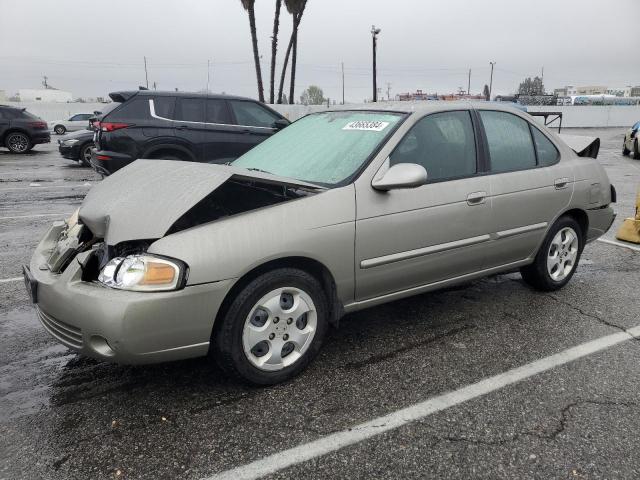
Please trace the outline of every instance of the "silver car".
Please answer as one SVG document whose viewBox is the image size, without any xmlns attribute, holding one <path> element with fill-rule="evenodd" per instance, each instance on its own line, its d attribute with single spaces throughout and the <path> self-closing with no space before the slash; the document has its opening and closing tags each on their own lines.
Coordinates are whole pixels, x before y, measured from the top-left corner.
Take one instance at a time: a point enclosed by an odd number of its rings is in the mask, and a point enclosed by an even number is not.
<svg viewBox="0 0 640 480">
<path fill-rule="evenodd" d="M 60 342 L 87 356 L 129 364 L 151 363 L 212 354 L 225 370 L 254 384 L 270 384 L 286 380 L 301 371 L 317 353 L 329 327 L 350 312 L 492 274 L 519 268 L 525 281 L 536 289 L 550 291 L 563 287 L 575 273 L 584 246 L 611 228 L 615 191 L 596 159 L 599 142 L 581 136 L 569 140 L 574 148 L 525 113 L 494 104 L 434 102 L 401 110 L 338 110 L 307 115 L 227 166 L 160 160 L 139 160 L 94 186 L 73 218 L 55 223 L 38 246 L 24 276 L 44 328 Z"/>
</svg>

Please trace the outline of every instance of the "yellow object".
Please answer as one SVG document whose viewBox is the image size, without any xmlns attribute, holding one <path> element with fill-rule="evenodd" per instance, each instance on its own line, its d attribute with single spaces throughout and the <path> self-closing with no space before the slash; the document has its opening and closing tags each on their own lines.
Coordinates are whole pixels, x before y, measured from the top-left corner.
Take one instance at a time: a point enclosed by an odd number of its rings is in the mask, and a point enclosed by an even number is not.
<svg viewBox="0 0 640 480">
<path fill-rule="evenodd" d="M 626 218 L 617 233 L 615 238 L 625 241 L 640 244 L 640 192 L 639 192 L 636 199 L 636 209 L 635 218 Z"/>
</svg>

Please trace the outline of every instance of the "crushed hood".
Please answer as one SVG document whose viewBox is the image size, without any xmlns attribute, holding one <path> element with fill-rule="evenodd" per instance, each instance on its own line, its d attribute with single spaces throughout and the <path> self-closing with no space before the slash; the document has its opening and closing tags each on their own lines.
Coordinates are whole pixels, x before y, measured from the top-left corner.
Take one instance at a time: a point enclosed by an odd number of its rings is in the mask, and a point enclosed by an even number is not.
<svg viewBox="0 0 640 480">
<path fill-rule="evenodd" d="M 559 136 L 578 156 L 596 158 L 599 152 L 600 144 L 600 139 L 596 137 L 581 136 L 560 134 Z"/>
<path fill-rule="evenodd" d="M 105 239 L 107 245 L 115 245 L 124 241 L 162 238 L 175 222 L 202 200 L 232 177 L 256 179 L 274 184 L 303 186 L 318 189 L 315 185 L 231 166 L 155 159 L 153 160 L 138 160 L 108 177 L 91 189 L 80 208 L 79 217 L 95 236 Z"/>
</svg>

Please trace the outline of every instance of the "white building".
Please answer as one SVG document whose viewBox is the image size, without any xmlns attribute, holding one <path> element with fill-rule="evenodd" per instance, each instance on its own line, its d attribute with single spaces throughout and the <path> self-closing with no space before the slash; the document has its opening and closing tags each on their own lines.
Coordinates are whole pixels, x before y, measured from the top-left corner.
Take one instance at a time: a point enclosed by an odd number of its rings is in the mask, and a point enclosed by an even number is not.
<svg viewBox="0 0 640 480">
<path fill-rule="evenodd" d="M 49 102 L 72 102 L 72 94 L 69 92 L 50 88 L 48 89 L 21 89 L 17 92 L 21 102 L 32 102 L 36 101 Z"/>
</svg>

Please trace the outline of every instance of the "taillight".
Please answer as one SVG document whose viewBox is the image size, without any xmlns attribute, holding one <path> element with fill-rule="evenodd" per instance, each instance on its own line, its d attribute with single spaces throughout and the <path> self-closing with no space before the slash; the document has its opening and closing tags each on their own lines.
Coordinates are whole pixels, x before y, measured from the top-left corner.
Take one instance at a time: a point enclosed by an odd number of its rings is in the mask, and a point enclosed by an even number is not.
<svg viewBox="0 0 640 480">
<path fill-rule="evenodd" d="M 130 124 L 123 123 L 101 122 L 96 122 L 98 123 L 97 127 L 101 129 L 104 132 L 110 132 L 121 129 L 126 128 L 130 126 Z"/>
<path fill-rule="evenodd" d="M 42 121 L 35 121 L 33 122 L 28 122 L 28 125 L 34 128 L 39 129 L 46 129 L 47 127 L 47 123 Z"/>
</svg>

